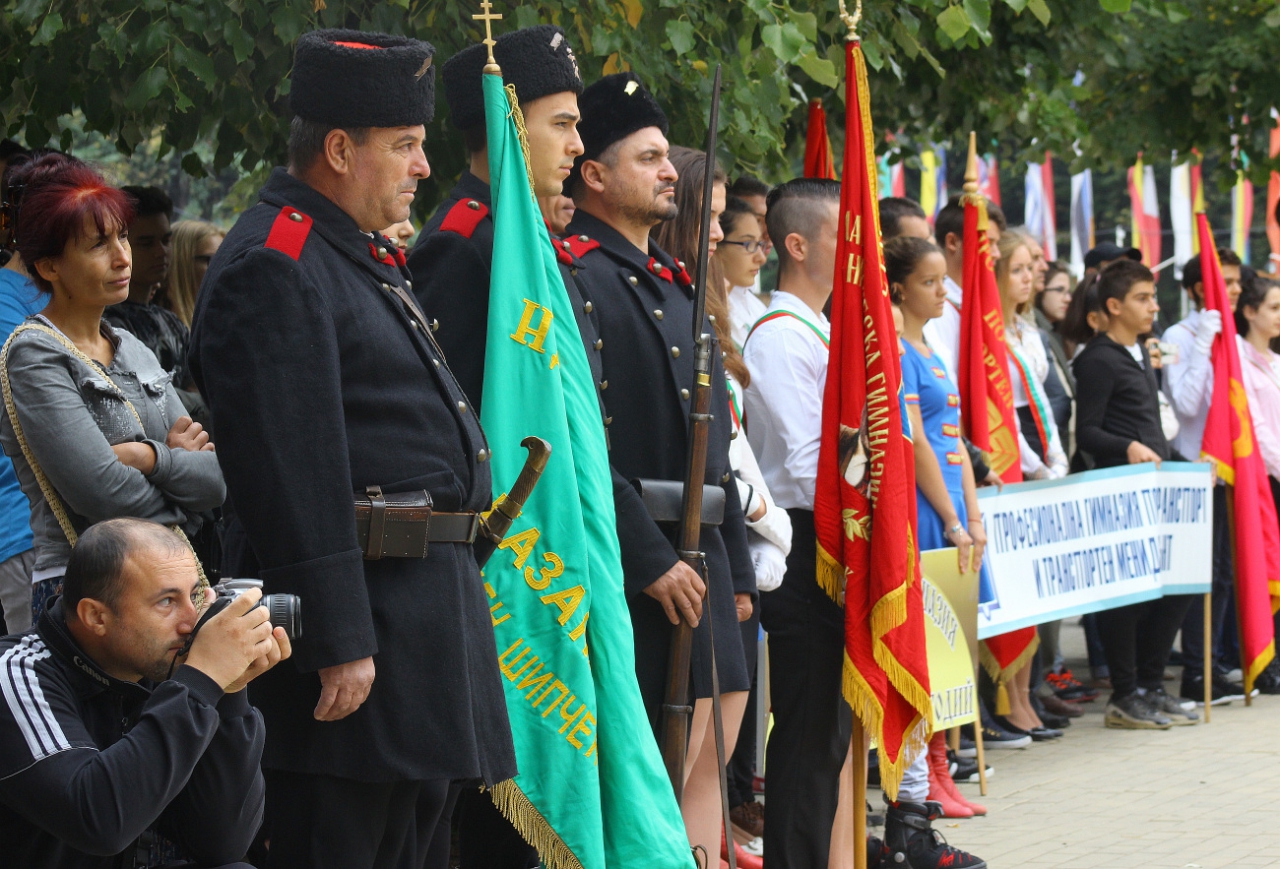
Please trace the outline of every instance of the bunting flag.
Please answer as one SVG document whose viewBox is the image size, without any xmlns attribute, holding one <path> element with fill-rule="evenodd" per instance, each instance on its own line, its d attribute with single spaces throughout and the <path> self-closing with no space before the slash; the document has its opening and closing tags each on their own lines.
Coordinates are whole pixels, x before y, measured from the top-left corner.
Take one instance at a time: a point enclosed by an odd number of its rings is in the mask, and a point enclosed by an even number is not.
<svg viewBox="0 0 1280 869">
<path fill-rule="evenodd" d="M 1128 171 L 1128 187 L 1132 218 L 1132 237 L 1135 245 L 1141 251 L 1143 264 L 1152 269 L 1161 262 L 1162 232 L 1153 167 L 1145 165 L 1141 152 L 1134 165 Z"/>
<path fill-rule="evenodd" d="M 846 42 L 846 135 L 831 320 L 830 359 L 824 395 L 821 440 L 815 498 L 819 583 L 836 598 L 843 588 L 845 620 L 844 696 L 879 748 L 881 785 L 894 800 L 905 769 L 926 746 L 932 719 L 920 574 L 915 538 L 916 510 L 913 455 L 907 427 L 896 338 L 881 251 L 873 141 L 866 68 L 858 41 Z"/>
<path fill-rule="evenodd" d="M 1231 248 L 1240 258 L 1243 264 L 1250 265 L 1250 234 L 1253 217 L 1254 197 L 1253 185 L 1246 176 L 1244 171 L 1238 171 L 1237 181 L 1232 190 L 1232 209 Z M 1246 157 L 1240 155 L 1246 169 L 1248 165 Z"/>
<path fill-rule="evenodd" d="M 1274 275 L 1280 275 L 1280 223 L 1277 219 L 1277 207 L 1280 203 L 1280 172 L 1274 171 L 1270 174 L 1266 203 L 1266 231 L 1270 252 L 1269 272 Z M 1276 126 L 1271 130 L 1269 155 L 1273 158 L 1280 156 L 1280 112 L 1272 108 L 1272 117 L 1276 119 Z"/>
<path fill-rule="evenodd" d="M 501 75 L 483 75 L 494 222 L 494 234 L 482 419 L 492 449 L 493 479 L 500 485 L 514 483 L 524 463 L 521 441 L 532 434 L 551 443 L 552 452 L 539 484 L 484 572 L 520 774 L 491 788 L 493 801 L 551 869 L 613 869 L 655 866 L 693 867 L 684 826 L 655 741 L 649 737 L 648 721 L 636 681 L 632 627 L 625 597 L 607 448 L 591 370 L 550 241 L 533 195 L 523 151 L 523 121 L 513 88 L 504 89 Z"/>
<path fill-rule="evenodd" d="M 878 174 L 878 190 L 882 196 L 905 197 L 905 185 L 904 168 L 901 161 L 894 163 L 890 162 L 893 152 L 886 152 L 877 162 Z"/>
<path fill-rule="evenodd" d="M 1016 419 L 1001 306 L 991 257 L 986 200 L 982 195 L 964 195 L 963 289 L 958 361 L 961 418 L 967 439 L 984 452 L 985 462 L 1007 483 L 1022 481 Z M 1005 682 L 1024 665 L 1038 646 L 1036 629 L 1032 627 L 989 638 L 979 645 L 979 658 L 997 686 L 997 714 L 1006 714 L 1010 710 Z M 985 583 L 980 589 L 980 603 L 990 603 L 991 587 Z"/>
<path fill-rule="evenodd" d="M 1216 464 L 1218 476 L 1230 485 L 1233 510 L 1233 560 L 1241 658 L 1246 694 L 1251 693 L 1254 680 L 1275 655 L 1273 614 L 1280 605 L 1280 532 L 1265 466 L 1256 442 L 1242 375 L 1233 312 L 1229 303 L 1217 253 L 1206 215 L 1202 212 L 1196 214 L 1206 309 L 1221 311 L 1223 328 L 1212 345 L 1213 391 L 1202 443 L 1202 456 Z"/>
<path fill-rule="evenodd" d="M 1046 150 L 1044 161 L 1041 165 L 1044 206 L 1041 242 L 1047 259 L 1054 262 L 1058 259 L 1057 240 L 1056 205 L 1053 178 L 1053 166 L 1051 153 Z"/>
<path fill-rule="evenodd" d="M 1078 277 L 1084 274 L 1084 257 L 1095 245 L 1095 226 L 1091 169 L 1087 169 L 1071 177 L 1071 268 Z"/>
<path fill-rule="evenodd" d="M 1171 172 L 1170 195 L 1169 205 L 1174 239 L 1175 278 L 1181 280 L 1182 268 L 1195 254 L 1197 249 L 1194 239 L 1195 234 L 1190 163 L 1186 161 L 1179 163 L 1175 152 Z"/>
<path fill-rule="evenodd" d="M 979 193 L 998 206 L 1002 205 L 1001 201 L 997 160 L 995 155 L 988 154 L 979 161 Z"/>
<path fill-rule="evenodd" d="M 1206 211 L 1202 179 L 1201 156 L 1198 150 L 1193 148 L 1192 153 L 1193 158 L 1189 167 L 1189 179 L 1193 229 L 1191 238 L 1192 242 L 1193 254 L 1199 255 L 1201 251 L 1198 222 L 1194 216 Z M 1211 247 L 1217 247 L 1211 243 Z"/>
<path fill-rule="evenodd" d="M 814 99 L 809 102 L 804 161 L 804 177 L 836 180 L 836 172 L 826 120 L 826 114 L 820 100 Z"/>
<path fill-rule="evenodd" d="M 936 215 L 946 202 L 940 202 L 938 194 L 939 188 L 938 157 L 936 152 L 931 149 L 924 151 L 920 154 L 921 168 L 919 201 L 930 225 L 933 226 Z"/>
</svg>

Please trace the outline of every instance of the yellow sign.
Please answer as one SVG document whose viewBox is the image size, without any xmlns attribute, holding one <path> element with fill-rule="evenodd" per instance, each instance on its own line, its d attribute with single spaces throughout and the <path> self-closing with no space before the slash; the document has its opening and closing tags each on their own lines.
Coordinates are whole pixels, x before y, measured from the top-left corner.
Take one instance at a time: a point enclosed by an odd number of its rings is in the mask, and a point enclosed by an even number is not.
<svg viewBox="0 0 1280 869">
<path fill-rule="evenodd" d="M 922 569 L 925 577 L 922 587 L 926 628 L 926 639 L 933 712 L 933 727 L 935 731 L 947 729 L 977 720 L 977 694 L 974 663 L 975 658 L 978 580 L 978 573 L 960 574 L 955 548 L 921 552 Z"/>
</svg>

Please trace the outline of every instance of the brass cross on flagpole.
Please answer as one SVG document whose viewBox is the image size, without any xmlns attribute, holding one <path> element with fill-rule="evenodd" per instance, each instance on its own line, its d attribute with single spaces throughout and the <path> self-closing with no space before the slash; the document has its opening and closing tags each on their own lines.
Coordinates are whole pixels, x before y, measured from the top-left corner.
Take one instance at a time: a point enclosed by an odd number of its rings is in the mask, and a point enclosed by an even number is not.
<svg viewBox="0 0 1280 869">
<path fill-rule="evenodd" d="M 473 14 L 473 20 L 482 20 L 485 26 L 486 34 L 483 44 L 487 47 L 488 55 L 485 72 L 489 72 L 488 66 L 493 66 L 495 72 L 498 68 L 493 53 L 495 42 L 492 36 L 491 26 L 492 22 L 503 18 L 502 14 L 494 13 L 491 0 L 483 0 L 480 5 L 483 13 Z"/>
</svg>

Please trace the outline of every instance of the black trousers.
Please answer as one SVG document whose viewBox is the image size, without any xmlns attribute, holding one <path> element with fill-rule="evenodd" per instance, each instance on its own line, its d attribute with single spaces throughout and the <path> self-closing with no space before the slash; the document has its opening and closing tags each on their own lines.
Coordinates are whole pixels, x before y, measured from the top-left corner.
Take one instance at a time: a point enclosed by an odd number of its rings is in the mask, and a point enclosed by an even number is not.
<svg viewBox="0 0 1280 869">
<path fill-rule="evenodd" d="M 1119 698 L 1133 693 L 1136 688 L 1153 689 L 1163 687 L 1163 673 L 1180 626 L 1195 595 L 1176 595 L 1098 612 L 1096 621 L 1110 673 L 1114 697 Z"/>
<path fill-rule="evenodd" d="M 750 619 L 740 625 L 751 685 L 737 741 L 727 765 L 727 788 L 730 807 L 736 807 L 754 800 L 753 786 L 757 732 L 756 721 L 760 678 L 756 651 L 758 646 L 759 616 L 759 604 Z"/>
<path fill-rule="evenodd" d="M 831 832 L 837 808 L 840 773 L 852 734 L 852 711 L 842 697 L 843 636 L 839 609 L 816 584 L 816 545 L 811 512 L 792 509 L 793 543 L 783 584 L 778 590 L 762 595 L 764 624 L 769 634 L 770 691 L 774 723 L 766 750 L 767 809 L 765 813 L 764 862 L 771 869 L 827 869 Z"/>
<path fill-rule="evenodd" d="M 1234 602 L 1234 589 L 1232 563 L 1232 544 L 1227 518 L 1227 487 L 1219 485 L 1213 487 L 1213 532 L 1211 619 L 1211 648 L 1212 660 L 1216 665 L 1223 657 L 1223 630 L 1225 619 Z M 1202 677 L 1205 645 L 1204 628 L 1204 596 L 1194 595 L 1182 624 L 1181 649 L 1184 661 L 1184 678 Z"/>
<path fill-rule="evenodd" d="M 450 852 L 450 819 L 458 791 L 448 780 L 371 783 L 329 776 L 265 770 L 270 869 L 447 869 Z"/>
<path fill-rule="evenodd" d="M 514 827 L 499 811 L 489 794 L 480 792 L 476 787 L 463 788 L 454 811 L 458 827 L 459 860 L 461 869 L 537 869 L 539 861 L 537 850 L 527 843 Z"/>
</svg>

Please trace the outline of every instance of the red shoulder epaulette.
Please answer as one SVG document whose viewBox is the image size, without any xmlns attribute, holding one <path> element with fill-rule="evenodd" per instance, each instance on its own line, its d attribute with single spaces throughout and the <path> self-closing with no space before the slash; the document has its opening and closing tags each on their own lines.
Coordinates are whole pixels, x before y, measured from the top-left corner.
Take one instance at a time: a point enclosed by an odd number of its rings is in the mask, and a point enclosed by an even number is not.
<svg viewBox="0 0 1280 869">
<path fill-rule="evenodd" d="M 551 236 L 551 243 L 559 264 L 567 266 L 573 266 L 577 260 L 570 252 L 568 242 Z"/>
<path fill-rule="evenodd" d="M 439 227 L 441 231 L 450 231 L 461 235 L 466 238 L 470 238 L 479 224 L 489 213 L 489 208 L 479 201 L 472 199 L 459 201 L 452 207 Z"/>
<path fill-rule="evenodd" d="M 567 237 L 563 240 L 569 251 L 576 257 L 580 259 L 586 254 L 591 251 L 601 247 L 600 242 L 585 235 L 572 235 Z"/>
<path fill-rule="evenodd" d="M 295 260 L 299 259 L 312 227 L 313 221 L 311 217 L 287 205 L 280 212 L 274 221 L 264 246 L 281 252 Z"/>
</svg>

